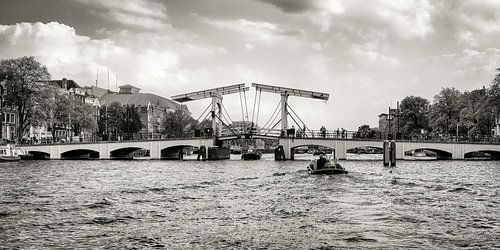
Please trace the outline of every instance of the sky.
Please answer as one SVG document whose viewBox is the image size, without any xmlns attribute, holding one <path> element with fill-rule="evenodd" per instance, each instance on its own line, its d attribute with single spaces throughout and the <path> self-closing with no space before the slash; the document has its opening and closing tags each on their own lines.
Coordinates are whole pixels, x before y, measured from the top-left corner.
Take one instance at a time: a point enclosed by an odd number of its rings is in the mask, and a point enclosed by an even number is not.
<svg viewBox="0 0 500 250">
<path fill-rule="evenodd" d="M 139 87 L 142 92 L 152 93 L 167 97 L 194 91 L 241 83 L 258 83 L 330 93 L 329 102 L 291 96 L 288 103 L 310 129 L 319 129 L 321 125 L 329 129 L 343 128 L 354 131 L 363 124 L 378 127 L 378 115 L 408 95 L 421 96 L 430 100 L 444 87 L 454 87 L 462 91 L 478 89 L 489 85 L 500 65 L 500 1 L 496 0 L 310 0 L 105 0 L 0 0 L 0 59 L 34 56 L 40 62 L 48 67 L 53 79 L 71 78 L 82 86 L 95 85 L 98 73 L 97 86 L 116 90 L 116 86 L 129 84 Z M 279 96 L 262 92 L 258 119 L 256 113 L 253 120 L 262 125 L 268 121 L 279 100 Z M 234 94 L 225 96 L 223 102 L 232 120 L 242 120 L 240 95 Z M 211 100 L 201 100 L 186 103 L 195 118 L 199 116 Z M 253 90 L 245 95 L 251 121 L 255 94 Z"/>
</svg>

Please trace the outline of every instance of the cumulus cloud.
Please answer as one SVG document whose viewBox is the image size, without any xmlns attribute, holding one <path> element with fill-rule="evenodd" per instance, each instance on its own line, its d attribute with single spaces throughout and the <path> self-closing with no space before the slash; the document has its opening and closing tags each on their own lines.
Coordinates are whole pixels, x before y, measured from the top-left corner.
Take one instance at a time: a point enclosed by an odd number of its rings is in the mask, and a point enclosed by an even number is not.
<svg viewBox="0 0 500 250">
<path fill-rule="evenodd" d="M 380 51 L 377 43 L 373 42 L 369 42 L 362 44 L 352 44 L 350 52 L 354 59 L 359 63 L 380 63 L 385 64 L 389 66 L 396 66 L 400 65 L 399 60 L 395 57 L 386 55 Z"/>
<path fill-rule="evenodd" d="M 497 42 L 500 37 L 500 26 L 498 25 L 500 22 L 500 1 L 492 0 L 477 1 L 477 0 L 466 1 L 462 0 L 455 1 L 443 1 L 437 5 L 441 11 L 440 12 L 441 17 L 440 22 L 441 28 L 444 30 L 450 30 L 454 33 L 455 39 L 458 38 L 458 41 L 466 45 L 477 47 L 484 43 Z"/>
<path fill-rule="evenodd" d="M 129 0 L 125 1 L 117 0 L 108 0 L 104 1 L 98 0 L 73 0 L 82 3 L 101 12 L 103 16 L 120 23 L 129 26 L 135 26 L 147 29 L 160 29 L 168 26 L 165 20 L 167 19 L 166 6 L 155 1 L 139 0 Z"/>
<path fill-rule="evenodd" d="M 346 24 L 355 26 L 355 29 L 375 29 L 379 31 L 385 31 L 388 27 L 392 34 L 398 37 L 405 39 L 424 38 L 428 35 L 434 32 L 431 15 L 434 7 L 426 0 L 411 1 L 403 0 L 374 0 L 369 2 L 357 0 L 321 0 L 309 1 L 287 0 L 261 0 L 274 5 L 287 12 L 307 12 L 312 21 L 320 26 L 322 31 L 327 32 L 343 26 Z"/>
<path fill-rule="evenodd" d="M 91 39 L 90 37 L 78 35 L 72 27 L 55 22 L 45 23 L 21 23 L 14 25 L 0 25 L 0 58 L 13 58 L 28 55 L 33 55 L 42 63 L 46 65 L 54 78 L 73 78 L 83 85 L 92 84 L 96 76 L 96 69 L 100 70 L 102 80 L 102 74 L 106 74 L 109 67 L 113 80 L 116 75 L 123 81 L 135 84 L 155 86 L 158 79 L 166 78 L 168 74 L 176 69 L 179 63 L 179 55 L 168 50 L 154 51 L 148 49 L 125 47 L 119 45 L 111 39 Z M 102 83 L 108 81 L 99 81 Z"/>
<path fill-rule="evenodd" d="M 297 13 L 301 13 L 310 10 L 314 9 L 315 7 L 314 1 L 294 0 L 260 0 L 263 2 L 271 4 L 280 9 L 286 12 Z"/>
<path fill-rule="evenodd" d="M 268 22 L 258 21 L 252 21 L 244 19 L 230 20 L 223 20 L 205 19 L 204 22 L 211 25 L 222 29 L 226 29 L 241 34 L 244 39 L 251 41 L 262 42 L 267 44 L 271 44 L 275 41 L 281 38 L 286 37 L 291 37 L 302 36 L 304 32 L 303 30 L 298 30 L 286 29 L 276 24 Z"/>
</svg>

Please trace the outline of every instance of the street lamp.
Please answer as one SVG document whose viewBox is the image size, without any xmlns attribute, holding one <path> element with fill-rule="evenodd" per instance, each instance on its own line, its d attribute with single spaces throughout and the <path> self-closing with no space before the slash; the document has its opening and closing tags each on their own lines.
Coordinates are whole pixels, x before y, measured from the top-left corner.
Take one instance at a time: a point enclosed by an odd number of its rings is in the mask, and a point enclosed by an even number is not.
<svg viewBox="0 0 500 250">
<path fill-rule="evenodd" d="M 388 133 L 387 138 L 388 140 L 392 140 L 391 122 L 392 119 L 393 121 L 393 117 L 391 117 L 391 109 L 389 105 L 388 112 L 389 110 L 388 115 L 386 119 L 388 122 Z"/>
</svg>

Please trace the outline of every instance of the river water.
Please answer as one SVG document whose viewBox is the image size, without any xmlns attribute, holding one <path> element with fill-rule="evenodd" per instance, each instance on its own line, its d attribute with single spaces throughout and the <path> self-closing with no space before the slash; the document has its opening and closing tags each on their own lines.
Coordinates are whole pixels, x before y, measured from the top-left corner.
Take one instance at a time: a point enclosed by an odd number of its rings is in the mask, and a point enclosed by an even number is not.
<svg viewBox="0 0 500 250">
<path fill-rule="evenodd" d="M 197 249 L 340 249 L 364 248 L 387 249 L 485 249 L 500 248 L 500 161 L 399 161 L 395 168 L 382 167 L 382 161 L 340 161 L 350 174 L 339 176 L 310 176 L 305 169 L 307 161 L 275 162 L 270 154 L 259 161 L 240 161 L 236 155 L 232 160 L 207 162 L 185 161 L 30 161 L 0 164 L 0 249 L 68 249 L 87 249 L 104 248 L 121 249 L 140 248 Z"/>
</svg>

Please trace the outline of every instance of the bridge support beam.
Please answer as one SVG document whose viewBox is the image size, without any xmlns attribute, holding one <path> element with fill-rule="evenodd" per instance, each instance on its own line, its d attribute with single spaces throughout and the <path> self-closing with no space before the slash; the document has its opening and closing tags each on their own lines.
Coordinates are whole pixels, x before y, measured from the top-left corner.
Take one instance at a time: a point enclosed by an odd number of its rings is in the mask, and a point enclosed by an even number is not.
<svg viewBox="0 0 500 250">
<path fill-rule="evenodd" d="M 288 99 L 288 94 L 284 93 L 282 93 L 281 96 L 281 130 L 285 132 L 286 133 L 287 128 L 288 130 L 288 123 L 287 119 L 288 115 L 287 103 Z"/>
<path fill-rule="evenodd" d="M 464 146 L 464 144 L 453 144 L 452 155 L 452 159 L 455 160 L 461 160 L 465 159 Z"/>
<path fill-rule="evenodd" d="M 215 93 L 211 93 L 212 101 L 211 109 L 212 115 L 212 126 L 213 132 L 216 137 L 221 137 L 222 125 L 221 121 L 217 121 L 217 117 L 222 117 L 222 109 L 221 105 L 223 97 L 219 94 Z"/>
<path fill-rule="evenodd" d="M 155 160 L 160 160 L 161 158 L 161 152 L 160 145 L 158 141 L 152 141 L 151 143 L 150 141 L 149 147 L 150 155 L 150 159 Z"/>
<path fill-rule="evenodd" d="M 335 141 L 335 145 L 333 149 L 335 150 L 335 158 L 339 160 L 343 160 L 347 159 L 346 142 L 347 141 Z"/>
<path fill-rule="evenodd" d="M 108 144 L 100 144 L 99 147 L 99 159 L 103 159 L 105 160 L 110 159 L 110 152 L 108 148 Z"/>
</svg>

